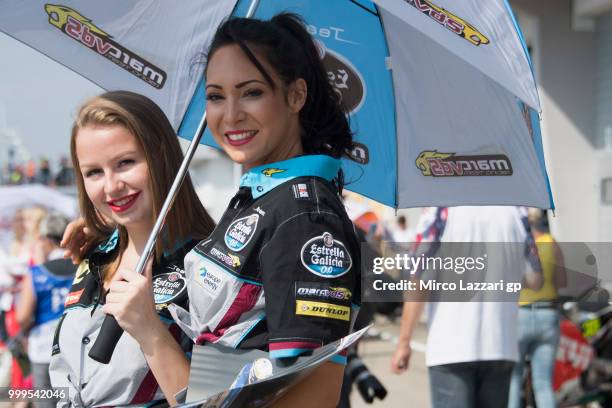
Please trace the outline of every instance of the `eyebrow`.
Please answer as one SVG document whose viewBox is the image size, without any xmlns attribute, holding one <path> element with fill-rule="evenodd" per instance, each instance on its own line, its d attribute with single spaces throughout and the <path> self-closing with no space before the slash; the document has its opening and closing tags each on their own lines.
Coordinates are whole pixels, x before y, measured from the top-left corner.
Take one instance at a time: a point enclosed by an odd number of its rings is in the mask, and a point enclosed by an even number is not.
<svg viewBox="0 0 612 408">
<path fill-rule="evenodd" d="M 239 89 L 253 82 L 260 83 L 265 85 L 266 83 L 262 81 L 254 79 L 249 80 L 238 83 L 235 87 L 235 88 Z M 211 87 L 219 89 L 222 89 L 222 86 L 215 84 L 208 84 L 206 87 L 207 90 L 210 86 Z"/>
<path fill-rule="evenodd" d="M 135 155 L 139 155 L 137 150 L 128 150 L 123 152 L 122 152 L 115 156 L 110 159 L 111 162 L 121 160 L 129 156 Z M 81 163 L 80 161 L 79 166 L 80 169 L 89 168 L 93 168 L 100 167 L 100 163 Z"/>
</svg>

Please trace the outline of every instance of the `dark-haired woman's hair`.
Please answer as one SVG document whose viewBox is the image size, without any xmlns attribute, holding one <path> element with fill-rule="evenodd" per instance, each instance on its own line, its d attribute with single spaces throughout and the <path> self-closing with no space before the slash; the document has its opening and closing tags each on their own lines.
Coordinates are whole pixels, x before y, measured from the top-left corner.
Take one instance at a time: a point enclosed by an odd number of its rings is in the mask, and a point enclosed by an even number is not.
<svg viewBox="0 0 612 408">
<path fill-rule="evenodd" d="M 291 13 L 280 13 L 268 21 L 243 18 L 230 18 L 219 26 L 208 51 L 207 60 L 209 61 L 217 50 L 223 46 L 235 44 L 239 46 L 274 90 L 275 85 L 270 74 L 263 66 L 255 54 L 262 56 L 275 71 L 285 87 L 301 77 L 307 83 L 307 99 L 300 113 L 299 119 L 302 131 L 301 137 L 304 154 L 324 154 L 337 158 L 341 157 L 347 149 L 352 148 L 352 134 L 346 113 L 339 100 L 338 96 L 329 81 L 317 47 L 307 30 L 301 17 Z"/>
</svg>

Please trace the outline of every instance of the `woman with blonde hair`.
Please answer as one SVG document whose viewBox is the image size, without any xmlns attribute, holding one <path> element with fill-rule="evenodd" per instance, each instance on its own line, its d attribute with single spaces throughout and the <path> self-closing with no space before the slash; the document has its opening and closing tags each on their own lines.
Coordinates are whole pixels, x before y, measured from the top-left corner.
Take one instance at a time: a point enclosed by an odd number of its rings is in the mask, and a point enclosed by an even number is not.
<svg viewBox="0 0 612 408">
<path fill-rule="evenodd" d="M 34 246 L 38 239 L 40 234 L 40 226 L 41 222 L 45 217 L 47 213 L 45 209 L 38 207 L 19 209 L 14 215 L 13 224 L 14 239 L 11 245 L 9 255 L 15 257 L 25 259 L 29 261 L 34 255 L 33 250 Z"/>
<path fill-rule="evenodd" d="M 188 313 L 179 306 L 170 308 L 176 322 L 192 340 L 199 344 L 209 343 L 241 350 L 261 350 L 282 364 L 291 365 L 297 358 L 350 334 L 360 302 L 360 258 L 359 243 L 340 197 L 344 182 L 340 158 L 353 147 L 352 134 L 345 110 L 330 84 L 317 47 L 299 15 L 282 13 L 269 20 L 230 18 L 219 27 L 209 48 L 205 70 L 208 126 L 216 142 L 235 163 L 242 165 L 245 171 L 238 189 L 214 231 L 187 254 L 185 264 L 190 297 Z M 277 407 L 337 407 L 347 356 L 336 355 L 277 401 Z M 187 367 L 172 366 L 174 377 L 187 385 Z M 111 287 L 111 294 L 122 287 Z"/>
<path fill-rule="evenodd" d="M 148 98 L 131 92 L 113 91 L 94 98 L 81 107 L 74 124 L 71 137 L 71 154 L 76 176 L 80 207 L 89 240 L 95 242 L 93 249 L 86 251 L 66 300 L 64 313 L 56 329 L 50 368 L 51 382 L 54 387 L 69 387 L 71 404 L 88 406 L 111 406 L 140 404 L 165 401 L 175 405 L 175 394 L 182 390 L 187 382 L 189 364 L 188 357 L 192 343 L 172 321 L 168 311 L 169 305 L 188 305 L 183 257 L 198 241 L 207 237 L 215 225 L 199 201 L 189 175 L 184 181 L 158 240 L 152 258 L 143 275 L 133 272 L 182 160 L 182 152 L 173 129 L 160 108 Z M 101 364 L 87 356 L 97 337 L 106 314 L 112 314 L 126 333 L 120 340 L 109 364 Z M 79 241 L 79 234 L 74 234 L 73 243 Z"/>
</svg>

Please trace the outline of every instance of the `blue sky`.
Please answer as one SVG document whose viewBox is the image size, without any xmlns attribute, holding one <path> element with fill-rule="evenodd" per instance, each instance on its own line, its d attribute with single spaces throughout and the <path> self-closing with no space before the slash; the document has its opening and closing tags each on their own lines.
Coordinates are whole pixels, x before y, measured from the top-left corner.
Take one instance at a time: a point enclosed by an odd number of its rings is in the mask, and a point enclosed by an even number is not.
<svg viewBox="0 0 612 408">
<path fill-rule="evenodd" d="M 5 127 L 15 129 L 34 158 L 45 156 L 51 159 L 54 165 L 60 156 L 69 154 L 69 134 L 73 118 L 79 105 L 89 97 L 101 93 L 102 89 L 85 79 L 30 48 L 5 35 L 0 32 L 0 51 L 3 59 L 0 65 L 0 128 Z"/>
</svg>

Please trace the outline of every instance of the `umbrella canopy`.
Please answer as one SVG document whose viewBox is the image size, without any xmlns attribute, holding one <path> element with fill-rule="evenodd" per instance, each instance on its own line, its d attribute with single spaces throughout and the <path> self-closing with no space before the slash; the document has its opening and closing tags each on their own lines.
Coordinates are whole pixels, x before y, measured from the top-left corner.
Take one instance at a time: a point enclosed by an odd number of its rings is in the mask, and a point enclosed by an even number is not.
<svg viewBox="0 0 612 408">
<path fill-rule="evenodd" d="M 70 219 L 75 218 L 78 214 L 78 207 L 77 200 L 73 197 L 64 194 L 54 189 L 38 184 L 29 184 L 31 185 L 8 186 L 0 186 L 0 260 L 3 256 L 2 250 L 9 248 L 12 237 L 11 225 L 16 211 L 20 209 L 35 207 L 39 207 L 62 214 Z M 7 261 L 5 263 L 5 267 L 8 267 Z M 0 287 L 2 287 L 2 282 L 0 282 Z"/>
<path fill-rule="evenodd" d="M 308 0 L 260 0 L 254 17 L 267 18 L 281 11 L 293 11 L 304 17 L 309 31 L 321 46 L 321 53 L 331 81 L 348 109 L 357 144 L 343 164 L 348 188 L 392 207 L 517 204 L 546 208 L 554 207 L 546 174 L 539 129 L 539 101 L 528 54 L 510 7 L 505 0 L 435 0 L 337 0 L 324 2 Z M 126 89 L 148 95 L 162 107 L 181 136 L 191 140 L 205 109 L 204 86 L 201 78 L 203 53 L 220 21 L 231 13 L 244 17 L 253 0 L 203 0 L 176 4 L 156 0 L 89 2 L 65 0 L 58 4 L 46 4 L 33 0 L 13 1 L 1 0 L 0 30 L 39 50 L 106 89 Z M 203 142 L 215 146 L 210 134 L 204 135 Z"/>
<path fill-rule="evenodd" d="M 0 186 L 0 219 L 10 219 L 18 209 L 33 207 L 41 207 L 51 211 L 57 212 L 71 219 L 78 215 L 78 207 L 76 199 L 49 187 L 32 183 L 31 185 L 5 186 Z"/>
</svg>

